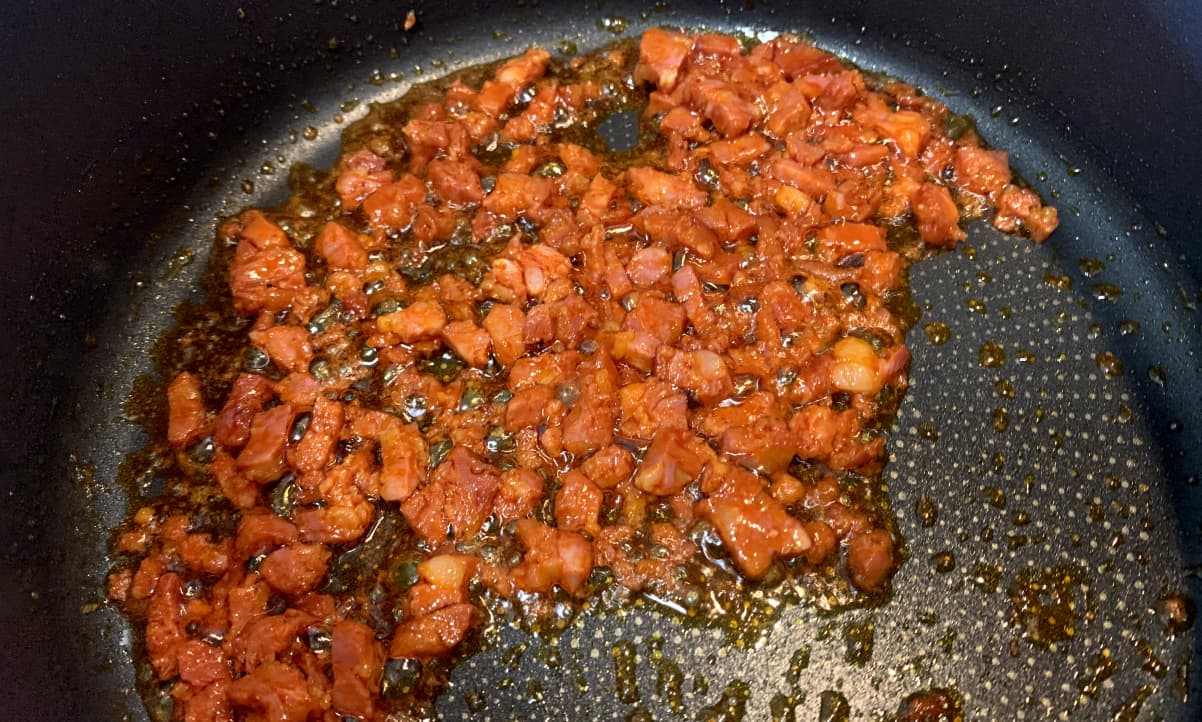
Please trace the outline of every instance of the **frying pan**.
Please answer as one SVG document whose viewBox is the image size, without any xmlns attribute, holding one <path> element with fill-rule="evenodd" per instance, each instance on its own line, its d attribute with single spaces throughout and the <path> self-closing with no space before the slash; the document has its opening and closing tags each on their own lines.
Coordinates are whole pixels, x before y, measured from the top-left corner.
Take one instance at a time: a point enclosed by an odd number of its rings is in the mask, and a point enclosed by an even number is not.
<svg viewBox="0 0 1202 722">
<path fill-rule="evenodd" d="M 953 689 L 969 719 L 1200 719 L 1202 659 L 1193 629 L 1167 634 L 1161 598 L 1174 592 L 1200 599 L 1197 565 L 1202 561 L 1202 330 L 1198 279 L 1202 277 L 1202 154 L 1193 132 L 1202 113 L 1202 13 L 1184 0 L 1074 4 L 913 2 L 576 3 L 348 2 L 79 3 L 50 0 L 0 10 L 4 79 L 0 118 L 7 143 L 0 192 L 5 214 L 3 304 L 7 341 L 0 345 L 0 485 L 0 709 L 11 719 L 139 720 L 147 716 L 135 688 L 134 636 L 119 612 L 102 602 L 108 533 L 125 513 L 120 461 L 147 441 L 125 400 L 149 389 L 150 349 L 184 299 L 196 300 L 216 217 L 282 198 L 290 163 L 330 164 L 337 155 L 338 133 L 372 101 L 399 97 L 411 82 L 518 52 L 531 43 L 592 48 L 652 25 L 801 32 L 863 67 L 913 81 L 957 111 L 973 114 L 985 138 L 1012 153 L 1012 165 L 1061 210 L 1062 228 L 1043 246 L 972 226 L 967 247 L 914 267 L 911 280 L 922 321 L 946 324 L 951 338 L 940 346 L 912 330 L 913 383 L 891 435 L 887 483 L 909 551 L 889 603 L 830 616 L 811 604 L 785 608 L 768 624 L 732 630 L 681 622 L 647 604 L 619 613 L 583 613 L 558 636 L 532 637 L 511 629 L 458 666 L 438 707 L 447 719 L 671 719 L 704 716 L 805 719 L 885 719 L 908 693 L 927 688 Z M 987 341 L 1005 349 L 1004 365 L 982 366 L 978 354 Z M 419 24 L 402 29 L 410 6 Z"/>
</svg>

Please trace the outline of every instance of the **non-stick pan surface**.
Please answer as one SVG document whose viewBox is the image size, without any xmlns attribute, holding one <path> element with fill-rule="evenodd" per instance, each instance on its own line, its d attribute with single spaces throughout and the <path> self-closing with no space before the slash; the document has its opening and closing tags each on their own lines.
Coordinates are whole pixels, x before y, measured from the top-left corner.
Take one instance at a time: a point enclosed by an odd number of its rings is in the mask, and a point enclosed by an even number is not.
<svg viewBox="0 0 1202 722">
<path fill-rule="evenodd" d="M 811 606 L 784 609 L 770 629 L 724 629 L 679 621 L 649 605 L 618 614 L 582 613 L 561 636 L 535 639 L 513 629 L 459 666 L 439 707 L 447 719 L 692 719 L 705 710 L 745 707 L 746 719 L 765 719 L 792 708 L 800 721 L 834 711 L 845 696 L 853 719 L 879 719 L 909 693 L 937 686 L 955 691 L 969 719 L 1197 719 L 1200 687 L 1193 629 L 1171 637 L 1158 611 L 1166 594 L 1199 595 L 1202 447 L 1202 388 L 1197 184 L 1202 156 L 1185 136 L 1202 112 L 1198 48 L 1180 44 L 1194 17 L 1161 22 L 1173 3 L 1116 4 L 1108 10 L 1052 10 L 1036 3 L 990 8 L 927 2 L 919 19 L 903 3 L 717 4 L 478 5 L 416 2 L 417 27 L 403 31 L 406 4 L 331 3 L 89 8 L 68 4 L 16 11 L 2 32 L 20 85 L 2 100 L 13 168 L 0 196 L 14 225 L 4 299 L 10 336 L 1 373 L 9 389 L 4 418 L 0 624 L 8 658 L 0 671 L 0 709 L 24 719 L 140 719 L 130 628 L 103 599 L 107 533 L 124 515 L 125 494 L 116 481 L 123 456 L 146 441 L 124 414 L 125 400 L 153 368 L 148 352 L 183 299 L 196 300 L 216 217 L 281 199 L 291 163 L 329 164 L 336 157 L 339 132 L 373 101 L 399 97 L 412 82 L 518 52 L 528 45 L 595 47 L 658 24 L 748 32 L 797 31 L 862 66 L 913 81 L 956 111 L 974 115 L 985 138 L 1012 152 L 1012 165 L 1061 210 L 1062 228 L 1043 246 L 973 225 L 965 249 L 915 266 L 911 281 L 923 318 L 910 336 L 913 381 L 890 440 L 889 486 L 909 552 L 889 604 L 830 616 Z M 951 339 L 936 345 L 921 329 L 929 321 L 947 325 Z"/>
</svg>

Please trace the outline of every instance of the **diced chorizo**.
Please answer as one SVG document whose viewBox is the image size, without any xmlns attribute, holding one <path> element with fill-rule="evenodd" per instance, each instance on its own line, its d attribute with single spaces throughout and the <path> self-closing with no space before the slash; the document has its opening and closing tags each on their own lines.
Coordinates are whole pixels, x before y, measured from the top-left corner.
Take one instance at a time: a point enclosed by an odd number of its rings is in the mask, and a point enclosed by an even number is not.
<svg viewBox="0 0 1202 722">
<path fill-rule="evenodd" d="M 888 582 L 895 569 L 893 538 L 886 530 L 873 529 L 864 533 L 851 535 L 847 543 L 845 560 L 849 574 L 856 587 L 864 591 L 878 591 Z"/>
<path fill-rule="evenodd" d="M 551 55 L 545 50 L 537 47 L 531 47 L 521 55 L 506 61 L 498 68 L 495 77 L 496 81 L 515 89 L 520 88 L 542 77 L 545 72 Z"/>
<path fill-rule="evenodd" d="M 700 474 L 712 453 L 706 444 L 690 432 L 678 429 L 663 429 L 656 434 L 633 477 L 633 484 L 643 491 L 661 496 L 670 496 L 680 491 Z"/>
<path fill-rule="evenodd" d="M 635 468 L 635 462 L 632 453 L 620 445 L 614 444 L 596 452 L 579 466 L 580 470 L 598 487 L 602 489 L 612 489 L 630 478 Z"/>
<path fill-rule="evenodd" d="M 229 284 L 235 308 L 242 315 L 249 316 L 264 311 L 277 313 L 289 307 L 296 292 L 305 286 L 305 259 L 301 253 L 290 247 L 272 247 L 259 251 L 238 252 L 229 270 Z"/>
<path fill-rule="evenodd" d="M 1043 206 L 1037 195 L 1032 191 L 1008 184 L 998 195 L 997 212 L 993 220 L 993 225 L 1001 230 L 1008 232 L 1023 230 L 1035 241 L 1042 242 L 1058 227 L 1058 216 L 1055 208 Z"/>
<path fill-rule="evenodd" d="M 956 185 L 969 191 L 983 195 L 990 195 L 1000 191 L 1010 182 L 1011 176 L 1007 155 L 1004 151 L 991 150 L 970 146 L 957 146 L 952 159 Z"/>
<path fill-rule="evenodd" d="M 393 658 L 425 659 L 444 657 L 463 641 L 477 622 L 477 614 L 472 604 L 462 603 L 442 608 L 428 615 L 402 622 L 395 631 L 390 644 L 389 656 Z"/>
<path fill-rule="evenodd" d="M 309 422 L 304 434 L 293 451 L 289 453 L 289 462 L 298 472 L 309 472 L 321 470 L 329 463 L 340 437 L 344 422 L 343 405 L 339 402 L 328 399 L 324 396 L 317 396 Z"/>
<path fill-rule="evenodd" d="M 536 176 L 508 172 L 498 174 L 493 189 L 483 200 L 483 208 L 498 217 L 508 221 L 512 221 L 523 215 L 528 215 L 545 205 L 554 191 L 554 187 L 548 179 Z"/>
<path fill-rule="evenodd" d="M 258 501 L 259 494 L 258 486 L 239 471 L 236 459 L 224 450 L 218 449 L 214 459 L 209 466 L 209 470 L 225 497 L 237 508 L 244 509 L 254 506 Z"/>
<path fill-rule="evenodd" d="M 682 69 L 692 49 L 693 40 L 684 34 L 653 27 L 646 30 L 640 39 L 639 48 L 639 61 L 634 72 L 635 82 L 650 82 L 665 92 L 670 92 L 675 88 Z"/>
<path fill-rule="evenodd" d="M 714 142 L 708 146 L 709 157 L 719 164 L 725 165 L 746 164 L 760 157 L 772 149 L 771 143 L 761 135 L 754 133 L 750 133 L 731 139 Z"/>
<path fill-rule="evenodd" d="M 624 385 L 619 392 L 621 412 L 619 432 L 622 436 L 638 441 L 649 442 L 660 429 L 684 429 L 688 427 L 688 401 L 684 394 L 677 390 L 670 384 L 654 379 L 645 383 L 635 383 Z"/>
<path fill-rule="evenodd" d="M 519 307 L 509 304 L 495 304 L 489 311 L 483 321 L 483 327 L 491 339 L 492 347 L 501 363 L 506 366 L 512 366 L 525 352 L 524 330 L 525 322 L 524 314 Z"/>
<path fill-rule="evenodd" d="M 654 242 L 663 244 L 670 249 L 684 248 L 699 257 L 707 260 L 713 258 L 718 250 L 718 239 L 715 233 L 692 213 L 681 212 L 657 207 L 652 207 L 640 212 L 635 219 L 635 224 Z"/>
<path fill-rule="evenodd" d="M 742 573 L 750 579 L 758 579 L 764 575 L 775 558 L 791 558 L 802 554 L 810 548 L 811 541 L 801 522 L 789 514 L 781 504 L 761 489 L 757 488 L 749 493 L 729 492 L 705 499 L 697 505 L 701 515 L 712 523 L 723 543 Z M 746 483 L 758 485 L 753 479 Z"/>
<path fill-rule="evenodd" d="M 526 517 L 532 512 L 543 498 L 545 485 L 541 476 L 530 468 L 518 468 L 505 471 L 501 474 L 494 508 L 502 523 Z"/>
<path fill-rule="evenodd" d="M 430 301 L 417 301 L 402 310 L 380 316 L 377 320 L 377 327 L 383 332 L 396 334 L 406 344 L 437 337 L 447 324 L 447 315 L 438 303 Z"/>
<path fill-rule="evenodd" d="M 691 106 L 710 119 L 714 126 L 724 137 L 731 138 L 743 134 L 756 122 L 760 119 L 760 111 L 757 106 L 744 98 L 729 84 L 723 81 L 711 79 L 703 79 L 688 84 L 685 88 L 688 101 Z"/>
<path fill-rule="evenodd" d="M 461 207 L 480 203 L 483 199 L 484 195 L 478 174 L 468 163 L 437 159 L 431 161 L 427 167 L 428 176 L 435 191 L 442 200 L 457 207 Z"/>
<path fill-rule="evenodd" d="M 367 719 L 373 718 L 384 664 L 383 651 L 371 628 L 358 622 L 347 620 L 334 625 L 331 636 L 331 662 L 333 677 L 330 702 L 333 708 L 341 714 Z"/>
<path fill-rule="evenodd" d="M 248 441 L 237 457 L 238 470 L 250 480 L 260 484 L 264 484 L 274 480 L 281 475 L 285 468 L 284 457 L 288 435 L 293 418 L 293 411 L 288 405 L 282 404 L 255 415 L 251 424 Z"/>
<path fill-rule="evenodd" d="M 275 364 L 285 370 L 293 372 L 306 372 L 314 356 L 307 329 L 296 326 L 273 326 L 267 329 L 249 332 L 249 339 L 258 347 L 265 351 Z"/>
<path fill-rule="evenodd" d="M 388 501 L 402 501 L 412 495 L 424 478 L 429 461 L 429 453 L 425 440 L 415 423 L 406 424 L 394 417 L 386 415 L 385 421 L 381 424 L 377 437 L 380 446 L 381 466 L 379 485 L 380 497 Z"/>
<path fill-rule="evenodd" d="M 768 110 L 764 119 L 764 128 L 775 138 L 784 139 L 792 132 L 803 129 L 809 120 L 811 112 L 811 106 L 805 94 L 797 86 L 784 82 L 778 82 L 771 87 L 762 95 Z"/>
<path fill-rule="evenodd" d="M 243 677 L 232 682 L 227 688 L 229 699 L 236 707 L 258 711 L 267 722 L 290 722 L 294 720 L 306 720 L 321 712 L 321 706 L 313 696 L 305 677 L 296 667 L 276 661 L 267 661 Z"/>
<path fill-rule="evenodd" d="M 199 380 L 189 372 L 182 372 L 175 377 L 167 388 L 168 412 L 168 426 L 167 435 L 169 443 L 178 447 L 186 444 L 198 436 L 206 416 Z"/>
<path fill-rule="evenodd" d="M 565 279 L 571 274 L 571 261 L 561 253 L 543 244 L 536 244 L 524 250 L 520 255 L 518 261 L 521 267 L 523 280 L 527 293 L 539 299 L 550 289 L 555 281 Z"/>
<path fill-rule="evenodd" d="M 431 475 L 429 483 L 415 492 L 401 504 L 401 508 L 407 520 L 417 533 L 430 543 L 439 543 L 446 540 L 449 533 L 460 540 L 474 536 L 489 514 L 499 486 L 499 475 L 494 467 L 463 447 L 455 447 Z"/>
<path fill-rule="evenodd" d="M 491 338 L 487 331 L 481 328 L 471 321 L 457 321 L 447 324 L 442 331 L 442 336 L 460 358 L 474 368 L 484 368 L 489 363 L 491 344 Z"/>
<path fill-rule="evenodd" d="M 796 445 L 785 421 L 779 417 L 766 415 L 755 419 L 748 425 L 727 428 L 720 438 L 720 450 L 725 457 L 736 461 L 747 467 L 766 474 L 771 474 L 788 466 L 795 453 Z"/>
<path fill-rule="evenodd" d="M 325 575 L 331 554 L 322 544 L 292 544 L 272 552 L 263 560 L 259 570 L 264 580 L 279 592 L 292 596 L 298 596 L 315 588 Z"/>
<path fill-rule="evenodd" d="M 852 253 L 870 251 L 885 251 L 887 247 L 883 229 L 878 226 L 860 223 L 841 223 L 823 227 L 817 231 L 817 241 L 824 247 L 832 249 L 841 256 L 847 255 Z"/>
<path fill-rule="evenodd" d="M 600 393 L 594 388 L 586 384 L 581 390 L 581 395 L 576 405 L 571 408 L 562 424 L 563 436 L 562 441 L 564 449 L 577 458 L 581 458 L 590 453 L 609 444 L 612 439 L 614 423 L 616 418 L 616 396 L 611 393 Z"/>
<path fill-rule="evenodd" d="M 729 243 L 746 241 L 757 232 L 758 227 L 756 217 L 751 213 L 737 206 L 725 198 L 717 198 L 711 205 L 698 211 L 695 217 L 718 236 L 722 242 Z"/>
<path fill-rule="evenodd" d="M 625 177 L 627 187 L 635 198 L 641 203 L 647 206 L 660 206 L 668 208 L 699 209 L 705 205 L 708 195 L 693 184 L 691 179 L 667 173 L 647 167 L 635 167 L 627 170 Z"/>
<path fill-rule="evenodd" d="M 920 235 L 924 242 L 937 246 L 953 246 L 967 236 L 959 227 L 959 210 L 946 187 L 927 182 L 923 184 L 914 195 L 911 202 Z"/>
<path fill-rule="evenodd" d="M 555 497 L 554 510 L 557 528 L 562 530 L 585 533 L 596 536 L 600 529 L 599 519 L 603 497 L 601 490 L 582 472 L 574 470 L 564 476 L 561 486 Z"/>
<path fill-rule="evenodd" d="M 363 271 L 368 265 L 368 253 L 354 232 L 335 222 L 328 222 L 323 226 L 314 243 L 314 251 L 324 259 L 331 269 L 347 271 Z"/>
<path fill-rule="evenodd" d="M 348 210 L 355 210 L 365 198 L 383 185 L 392 182 L 394 178 L 384 159 L 366 149 L 362 149 L 344 157 L 339 164 L 340 172 L 335 183 L 335 188 L 339 196 L 342 207 Z"/>
<path fill-rule="evenodd" d="M 189 640 L 179 646 L 177 655 L 179 678 L 186 684 L 199 688 L 231 679 L 227 659 L 223 650 L 199 640 Z"/>
<path fill-rule="evenodd" d="M 152 667 L 160 680 L 170 679 L 178 673 L 178 649 L 185 639 L 180 610 L 182 581 L 178 575 L 172 572 L 168 572 L 160 577 L 154 587 L 154 592 L 147 609 L 146 634 L 145 642 Z"/>
<path fill-rule="evenodd" d="M 425 199 L 426 192 L 424 186 L 419 179 L 411 175 L 407 175 L 401 180 L 383 185 L 366 197 L 362 203 L 362 210 L 370 224 L 375 228 L 387 231 L 399 231 L 407 229 L 412 223 L 416 213 L 417 205 Z"/>
<path fill-rule="evenodd" d="M 264 508 L 255 508 L 243 513 L 238 524 L 235 540 L 234 550 L 238 557 L 248 559 L 271 549 L 296 542 L 299 536 L 295 525 Z"/>
<path fill-rule="evenodd" d="M 677 351 L 667 356 L 661 356 L 657 364 L 657 375 L 692 394 L 703 403 L 715 403 L 729 397 L 733 391 L 733 383 L 725 361 L 720 355 L 708 350 Z"/>
<path fill-rule="evenodd" d="M 242 446 L 249 437 L 252 420 L 273 394 L 272 384 L 266 377 L 256 374 L 242 373 L 235 378 L 233 386 L 225 403 L 214 424 L 214 440 L 226 448 L 237 448 Z"/>
<path fill-rule="evenodd" d="M 669 275 L 671 271 L 672 261 L 672 256 L 670 252 L 657 246 L 650 246 L 636 252 L 632 257 L 626 268 L 627 275 L 636 288 L 644 289 L 652 286 Z"/>
<path fill-rule="evenodd" d="M 268 384 L 268 389 L 273 391 L 280 401 L 291 406 L 297 410 L 302 410 L 312 408 L 318 395 L 322 392 L 323 387 L 322 382 L 310 374 L 295 372 L 289 374 L 273 385 Z M 266 381 L 261 375 L 254 377 Z M 249 416 L 247 422 L 247 431 L 249 427 Z"/>
<path fill-rule="evenodd" d="M 510 572 L 514 583 L 521 590 L 532 592 L 549 592 L 557 585 L 570 594 L 578 594 L 583 588 L 593 567 L 593 550 L 588 541 L 575 532 L 557 530 L 531 519 L 522 519 L 517 522 L 516 532 L 518 539 L 526 550 L 523 561 Z"/>
</svg>

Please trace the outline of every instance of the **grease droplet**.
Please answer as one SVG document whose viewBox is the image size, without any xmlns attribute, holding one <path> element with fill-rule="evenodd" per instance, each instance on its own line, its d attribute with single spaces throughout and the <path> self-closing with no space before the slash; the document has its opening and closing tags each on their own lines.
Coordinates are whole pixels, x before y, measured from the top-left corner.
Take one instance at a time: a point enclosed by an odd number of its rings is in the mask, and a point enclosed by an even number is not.
<svg viewBox="0 0 1202 722">
<path fill-rule="evenodd" d="M 844 630 L 844 640 L 846 645 L 844 660 L 850 664 L 857 666 L 863 666 L 871 660 L 874 647 L 874 623 L 871 618 L 860 622 L 848 624 Z"/>
<path fill-rule="evenodd" d="M 1002 577 L 1002 570 L 1001 566 L 982 564 L 977 564 L 973 569 L 968 580 L 985 593 L 993 593 L 997 591 Z"/>
<path fill-rule="evenodd" d="M 1110 352 L 1103 352 L 1095 355 L 1095 360 L 1098 367 L 1107 378 L 1115 378 L 1123 375 L 1124 371 L 1124 366 L 1121 360 L 1114 354 Z"/>
<path fill-rule="evenodd" d="M 1149 379 L 1158 385 L 1163 389 L 1167 387 L 1167 377 L 1164 369 L 1158 365 L 1152 365 L 1148 367 L 1148 373 Z"/>
<path fill-rule="evenodd" d="M 1114 302 L 1123 295 L 1123 291 L 1118 286 L 1108 283 L 1100 283 L 1092 286 L 1091 291 L 1094 297 L 1099 301 Z"/>
<path fill-rule="evenodd" d="M 1197 609 L 1195 604 L 1191 598 L 1180 592 L 1172 592 L 1166 594 L 1159 599 L 1156 606 L 1157 613 L 1168 634 L 1175 636 L 1189 630 L 1193 625 L 1196 618 Z"/>
<path fill-rule="evenodd" d="M 999 367 L 1004 365 L 1006 357 L 1004 349 L 997 343 L 991 341 L 987 341 L 980 347 L 979 354 L 979 362 L 982 366 L 989 367 Z"/>
<path fill-rule="evenodd" d="M 922 526 L 928 528 L 934 525 L 938 517 L 938 508 L 936 502 L 926 495 L 920 496 L 916 504 L 916 512 Z"/>
<path fill-rule="evenodd" d="M 992 427 L 995 432 L 1002 433 L 1008 430 L 1010 421 L 1008 411 L 1004 406 L 993 410 L 991 417 Z"/>
<path fill-rule="evenodd" d="M 951 337 L 951 330 L 947 325 L 941 322 L 934 321 L 923 324 L 923 330 L 930 343 L 936 346 L 940 346 L 948 342 Z"/>
<path fill-rule="evenodd" d="M 1078 681 L 1078 687 L 1082 694 L 1088 697 L 1095 697 L 1103 683 L 1119 670 L 1119 666 L 1113 658 L 1109 649 L 1103 649 L 1096 656 L 1093 661 L 1086 666 L 1083 674 Z"/>
<path fill-rule="evenodd" d="M 1083 258 L 1078 261 L 1078 266 L 1082 274 L 1088 278 L 1096 275 L 1105 269 L 1105 265 L 1101 260 L 1094 258 Z"/>
<path fill-rule="evenodd" d="M 1073 284 L 1071 276 L 1065 275 L 1057 275 L 1048 273 L 1043 277 L 1046 284 L 1059 291 L 1066 291 L 1071 290 Z"/>
<path fill-rule="evenodd" d="M 1053 643 L 1065 642 L 1075 637 L 1082 613 L 1074 589 L 1082 582 L 1076 571 L 1066 566 L 1059 567 L 1022 571 L 1017 574 L 1008 591 L 1011 604 L 1011 622 L 1022 631 L 1024 638 L 1036 645 L 1045 648 Z"/>
</svg>

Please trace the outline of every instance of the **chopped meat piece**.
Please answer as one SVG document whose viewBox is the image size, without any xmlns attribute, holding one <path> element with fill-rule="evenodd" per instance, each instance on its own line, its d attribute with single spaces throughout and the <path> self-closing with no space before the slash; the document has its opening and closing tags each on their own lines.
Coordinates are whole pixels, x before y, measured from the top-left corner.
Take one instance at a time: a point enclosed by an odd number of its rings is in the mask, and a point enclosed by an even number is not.
<svg viewBox="0 0 1202 722">
<path fill-rule="evenodd" d="M 480 203 L 483 199 L 483 192 L 478 175 L 468 163 L 437 159 L 430 162 L 427 168 L 430 180 L 436 193 L 445 201 L 454 205 L 463 206 Z"/>
<path fill-rule="evenodd" d="M 677 429 L 665 429 L 655 435 L 633 479 L 634 485 L 643 491 L 662 496 L 669 496 L 677 493 L 698 476 L 713 453 L 703 442 L 690 432 Z"/>
<path fill-rule="evenodd" d="M 389 656 L 395 658 L 428 659 L 446 656 L 464 639 L 476 623 L 476 610 L 471 604 L 461 603 L 440 609 L 417 619 L 405 621 L 397 627 L 390 645 Z"/>
<path fill-rule="evenodd" d="M 627 185 L 632 195 L 640 202 L 647 206 L 660 206 L 670 208 L 698 209 L 705 205 L 707 196 L 705 192 L 695 186 L 691 179 L 667 173 L 646 167 L 636 167 L 628 170 L 626 174 Z"/>
<path fill-rule="evenodd" d="M 293 596 L 297 596 L 314 588 L 325 575 L 331 554 L 322 544 L 296 544 L 287 546 L 270 553 L 263 561 L 259 570 L 264 579 L 277 591 Z"/>
<path fill-rule="evenodd" d="M 474 536 L 490 512 L 499 486 L 499 474 L 492 466 L 463 447 L 455 447 L 434 471 L 428 484 L 417 491 L 402 503 L 402 511 L 412 527 L 429 543 L 440 543 L 450 536 L 461 539 Z"/>
<path fill-rule="evenodd" d="M 275 326 L 261 331 L 252 331 L 249 335 L 250 340 L 267 354 L 276 365 L 288 371 L 304 373 L 307 369 L 313 357 L 313 352 L 307 331 L 303 328 L 292 326 Z"/>
<path fill-rule="evenodd" d="M 205 418 L 205 410 L 199 381 L 194 375 L 184 372 L 175 377 L 167 389 L 168 409 L 168 423 L 167 438 L 173 446 L 182 446 L 197 437 Z"/>
<path fill-rule="evenodd" d="M 671 92 L 675 87 L 684 64 L 692 49 L 694 39 L 680 33 L 650 27 L 642 36 L 639 46 L 639 61 L 634 74 L 635 80 L 639 82 L 649 81 L 663 92 Z"/>
<path fill-rule="evenodd" d="M 593 566 L 593 554 L 591 545 L 582 537 L 574 532 L 557 530 L 529 518 L 517 521 L 517 535 L 526 551 L 524 559 L 511 573 L 515 584 L 519 589 L 531 592 L 548 592 L 557 585 L 570 594 L 581 592 Z"/>
<path fill-rule="evenodd" d="M 344 226 L 335 222 L 328 222 L 322 229 L 315 242 L 315 252 L 325 259 L 330 268 L 337 270 L 352 271 L 363 271 L 368 265 L 368 253 L 355 234 Z"/>
<path fill-rule="evenodd" d="M 852 535 L 848 541 L 846 552 L 846 563 L 853 583 L 863 591 L 878 591 L 889 579 L 895 570 L 894 541 L 887 531 L 880 529 L 873 529 L 863 533 Z"/>
<path fill-rule="evenodd" d="M 790 515 L 781 504 L 766 493 L 752 480 L 747 483 L 751 488 L 725 490 L 699 503 L 699 512 L 712 523 L 743 574 L 754 580 L 762 577 L 775 558 L 790 558 L 804 553 L 811 545 L 810 539 L 800 521 Z M 727 472 L 735 474 L 746 473 L 728 468 Z"/>
<path fill-rule="evenodd" d="M 947 188 L 931 183 L 924 183 L 919 189 L 912 200 L 913 210 L 918 223 L 919 234 L 926 243 L 939 246 L 953 245 L 967 237 L 959 227 L 959 211 Z"/>
<path fill-rule="evenodd" d="M 284 456 L 289 432 L 293 417 L 293 411 L 289 406 L 283 404 L 256 414 L 251 423 L 249 437 L 246 444 L 237 457 L 238 470 L 252 481 L 262 484 L 275 480 L 283 473 L 285 466 Z"/>
<path fill-rule="evenodd" d="M 446 314 L 438 303 L 427 301 L 418 301 L 400 311 L 382 316 L 377 321 L 378 328 L 383 332 L 396 334 L 404 343 L 411 343 L 435 337 L 443 330 L 447 323 Z"/>
<path fill-rule="evenodd" d="M 267 661 L 245 676 L 231 683 L 227 688 L 229 700 L 237 707 L 258 712 L 269 722 L 285 722 L 309 719 L 311 715 L 320 714 L 321 708 L 319 701 L 315 699 L 305 678 L 297 668 L 277 661 Z"/>
<path fill-rule="evenodd" d="M 364 718 L 372 718 L 376 704 L 376 697 L 383 671 L 384 659 L 383 651 L 371 628 L 358 622 L 346 620 L 335 625 L 331 635 L 331 659 L 333 675 L 333 684 L 331 690 L 331 705 L 341 714 Z"/>
</svg>

